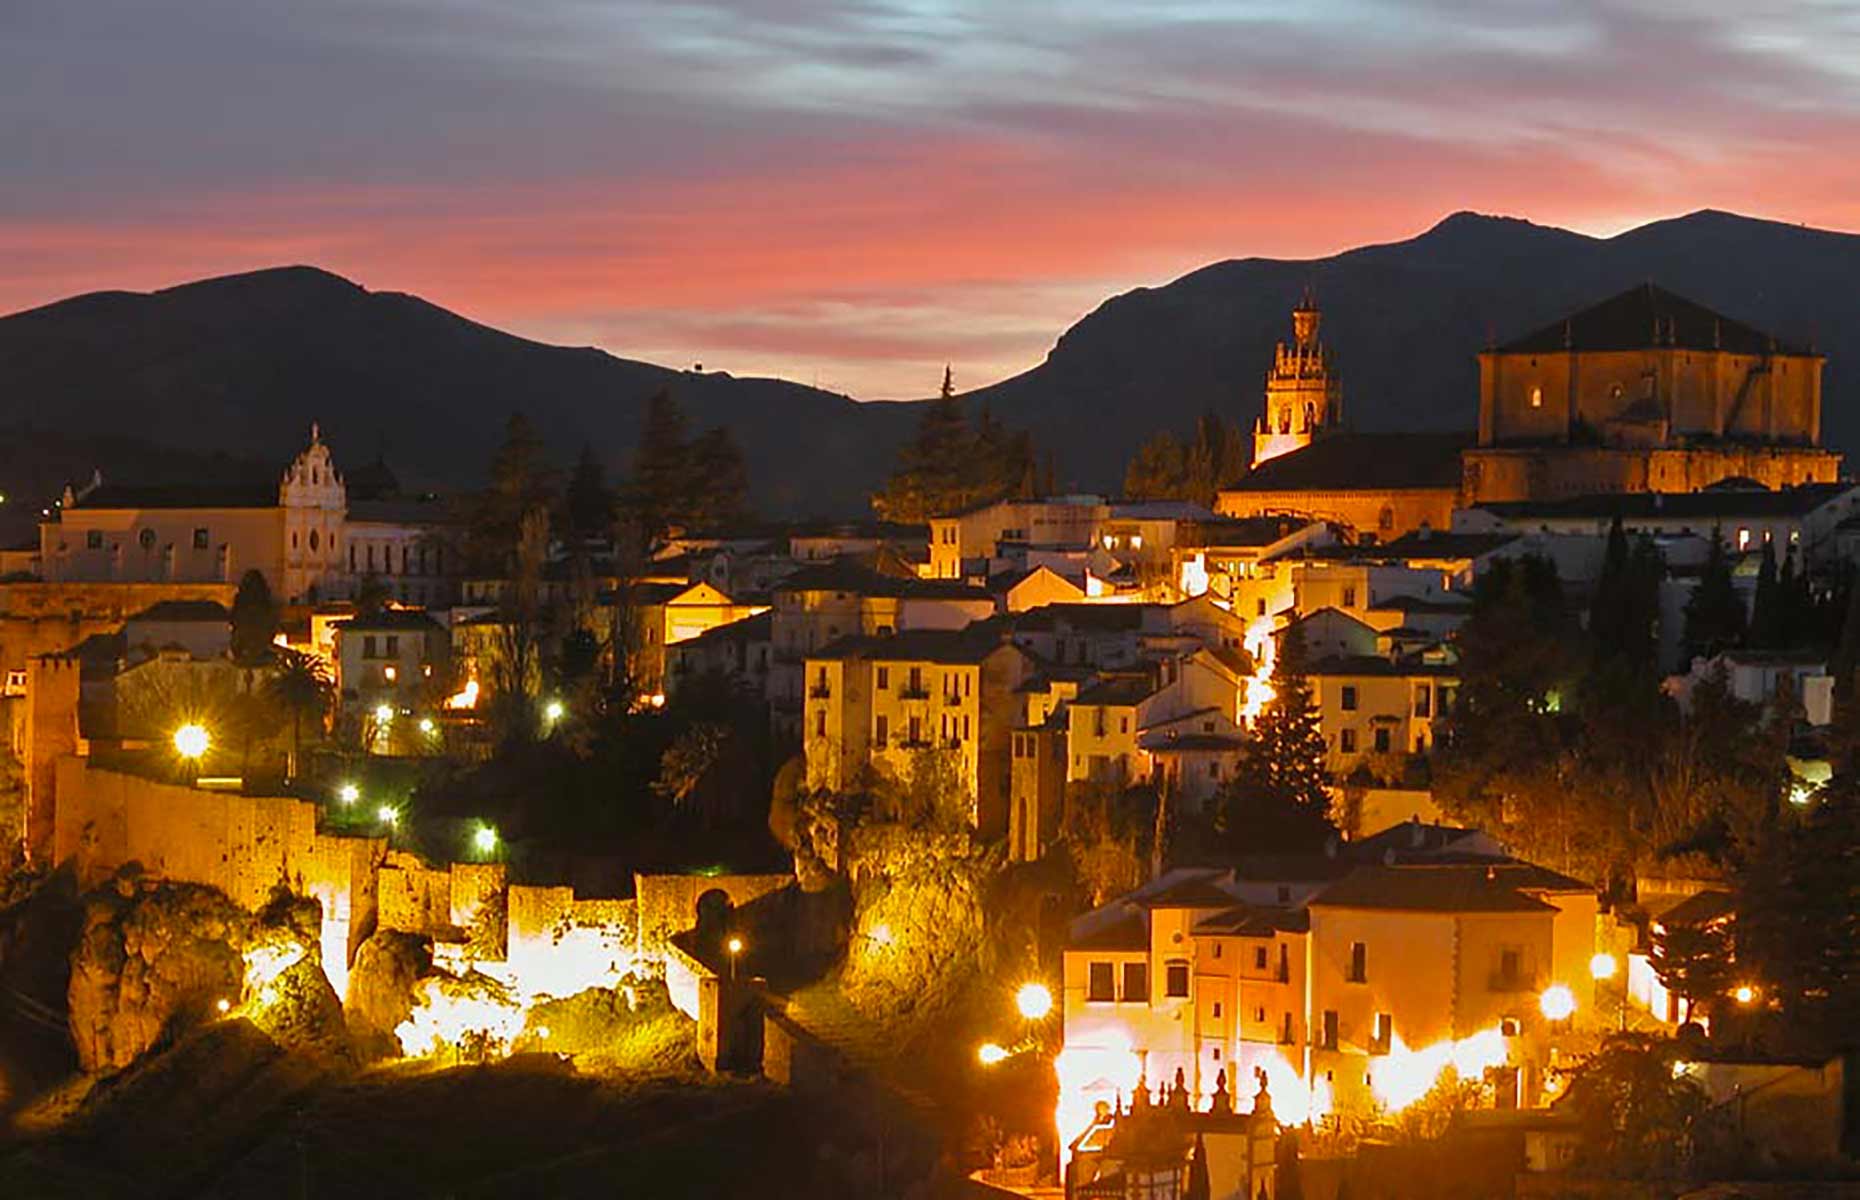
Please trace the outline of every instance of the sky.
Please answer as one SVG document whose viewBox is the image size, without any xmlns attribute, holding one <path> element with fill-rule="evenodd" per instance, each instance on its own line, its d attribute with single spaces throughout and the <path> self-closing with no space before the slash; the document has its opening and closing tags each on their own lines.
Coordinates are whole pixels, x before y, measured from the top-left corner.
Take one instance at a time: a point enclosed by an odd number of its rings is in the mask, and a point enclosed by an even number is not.
<svg viewBox="0 0 1860 1200">
<path fill-rule="evenodd" d="M 869 399 L 930 395 L 948 362 L 965 390 L 1035 366 L 1065 328 L 1108 296 L 1235 256 L 1299 258 L 1410 236 L 1462 208 L 1605 234 L 1705 207 L 1860 231 L 1860 5 L 1847 1 L 1432 0 L 1398 5 L 1345 0 L 699 0 L 0 0 L 0 313 L 103 287 L 141 290 L 268 265 L 311 262 L 377 290 L 408 291 L 514 333 L 667 364 L 780 376 Z"/>
</svg>

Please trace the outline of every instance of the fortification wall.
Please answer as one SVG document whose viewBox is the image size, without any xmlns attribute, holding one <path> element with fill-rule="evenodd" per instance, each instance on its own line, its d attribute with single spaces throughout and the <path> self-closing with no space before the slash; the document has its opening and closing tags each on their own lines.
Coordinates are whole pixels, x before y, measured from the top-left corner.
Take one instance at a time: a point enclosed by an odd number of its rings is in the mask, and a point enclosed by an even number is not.
<svg viewBox="0 0 1860 1200">
<path fill-rule="evenodd" d="M 732 907 L 740 907 L 795 882 L 792 874 L 744 875 L 653 875 L 635 874 L 638 930 L 637 960 L 643 965 L 656 966 L 665 960 L 670 937 L 674 934 L 695 927 L 698 899 L 710 891 L 722 892 Z"/>
<path fill-rule="evenodd" d="M 286 797 L 257 797 L 199 790 L 91 767 L 84 759 L 67 756 L 58 760 L 52 861 L 73 863 L 81 887 L 92 887 L 132 861 L 161 878 L 211 885 L 248 910 L 264 905 L 277 885 L 318 900 L 323 910 L 321 947 L 324 969 L 341 994 L 354 951 L 376 924 L 378 894 L 376 875 L 387 850 L 381 838 L 333 836 L 317 832 L 314 804 Z"/>
</svg>

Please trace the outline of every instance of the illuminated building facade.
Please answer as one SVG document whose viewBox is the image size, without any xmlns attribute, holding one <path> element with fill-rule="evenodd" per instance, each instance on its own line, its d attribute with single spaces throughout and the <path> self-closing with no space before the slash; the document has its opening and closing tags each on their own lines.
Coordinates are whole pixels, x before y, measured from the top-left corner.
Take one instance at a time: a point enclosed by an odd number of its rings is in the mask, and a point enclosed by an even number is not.
<svg viewBox="0 0 1860 1200">
<path fill-rule="evenodd" d="M 1321 312 L 1309 295 L 1292 313 L 1294 340 L 1276 345 L 1274 361 L 1266 380 L 1264 410 L 1255 427 L 1252 465 L 1255 469 L 1266 462 L 1310 445 L 1315 439 L 1338 428 L 1343 421 L 1340 379 L 1333 366 L 1329 349 L 1319 340 Z"/>
</svg>

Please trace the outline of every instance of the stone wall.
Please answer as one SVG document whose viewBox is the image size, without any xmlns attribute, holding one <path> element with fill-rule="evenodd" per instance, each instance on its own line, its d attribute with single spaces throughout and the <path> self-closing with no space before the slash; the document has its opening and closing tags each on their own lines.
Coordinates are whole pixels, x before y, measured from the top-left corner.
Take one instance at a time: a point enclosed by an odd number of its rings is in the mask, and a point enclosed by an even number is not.
<svg viewBox="0 0 1860 1200">
<path fill-rule="evenodd" d="M 353 953 L 377 922 L 376 873 L 387 852 L 381 838 L 336 836 L 318 833 L 316 805 L 286 797 L 256 797 L 192 789 L 92 767 L 83 759 L 65 756 L 56 763 L 57 792 L 52 861 L 73 863 L 81 887 L 91 888 L 128 863 L 135 862 L 157 878 L 212 885 L 248 911 L 262 906 L 277 885 L 319 901 L 323 910 L 321 954 L 332 984 L 341 993 Z"/>
<path fill-rule="evenodd" d="M 635 875 L 638 930 L 637 961 L 650 968 L 665 960 L 671 935 L 695 927 L 698 899 L 711 891 L 721 892 L 735 909 L 794 883 L 793 874 L 747 875 Z"/>
</svg>

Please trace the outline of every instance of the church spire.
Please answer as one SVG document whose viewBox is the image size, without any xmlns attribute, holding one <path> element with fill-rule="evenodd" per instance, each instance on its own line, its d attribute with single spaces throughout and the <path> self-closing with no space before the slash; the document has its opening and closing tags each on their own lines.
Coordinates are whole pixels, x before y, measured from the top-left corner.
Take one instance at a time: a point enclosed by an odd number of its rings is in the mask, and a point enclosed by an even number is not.
<svg viewBox="0 0 1860 1200">
<path fill-rule="evenodd" d="M 1292 309 L 1293 340 L 1279 343 L 1266 382 L 1264 411 L 1255 429 L 1253 467 L 1299 449 L 1342 424 L 1341 383 L 1332 365 L 1329 352 L 1320 340 L 1321 314 L 1313 290 L 1307 286 L 1298 305 Z"/>
</svg>

